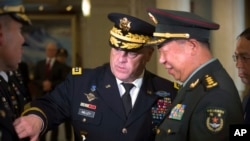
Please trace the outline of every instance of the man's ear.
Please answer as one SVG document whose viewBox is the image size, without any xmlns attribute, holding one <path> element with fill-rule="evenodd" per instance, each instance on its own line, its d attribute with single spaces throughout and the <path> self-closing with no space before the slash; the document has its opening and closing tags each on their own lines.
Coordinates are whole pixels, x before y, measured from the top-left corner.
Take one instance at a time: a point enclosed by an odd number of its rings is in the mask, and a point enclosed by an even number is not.
<svg viewBox="0 0 250 141">
<path fill-rule="evenodd" d="M 154 47 L 150 47 L 148 48 L 149 52 L 148 50 L 148 55 L 147 62 L 151 60 L 152 55 L 154 51 Z"/>
<path fill-rule="evenodd" d="M 189 40 L 189 45 L 191 50 L 191 54 L 194 55 L 196 54 L 198 49 L 199 43 L 196 39 L 189 39 L 188 42 Z"/>
</svg>

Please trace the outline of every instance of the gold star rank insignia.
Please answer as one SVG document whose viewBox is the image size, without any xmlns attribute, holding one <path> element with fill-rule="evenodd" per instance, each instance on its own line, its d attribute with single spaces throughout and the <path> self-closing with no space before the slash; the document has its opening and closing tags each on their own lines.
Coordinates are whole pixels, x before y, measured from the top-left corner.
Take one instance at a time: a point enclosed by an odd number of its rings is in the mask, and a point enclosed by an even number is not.
<svg viewBox="0 0 250 141">
<path fill-rule="evenodd" d="M 75 67 L 73 68 L 72 69 L 72 75 L 81 75 L 82 73 L 82 68 L 80 67 Z"/>
</svg>

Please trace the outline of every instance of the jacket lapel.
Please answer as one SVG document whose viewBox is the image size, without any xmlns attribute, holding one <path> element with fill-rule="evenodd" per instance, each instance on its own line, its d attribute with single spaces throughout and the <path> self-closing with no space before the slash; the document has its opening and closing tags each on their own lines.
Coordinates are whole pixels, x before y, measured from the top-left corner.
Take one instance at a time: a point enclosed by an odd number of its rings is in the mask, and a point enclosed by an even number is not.
<svg viewBox="0 0 250 141">
<path fill-rule="evenodd" d="M 126 120 L 125 110 L 124 112 L 122 101 L 119 92 L 115 77 L 114 76 L 111 72 L 110 67 L 107 67 L 107 68 L 104 75 L 102 83 L 99 84 L 99 89 L 97 89 L 98 94 L 99 94 L 104 101 L 112 110 L 115 113 L 120 117 L 125 120 Z"/>
<path fill-rule="evenodd" d="M 145 76 L 140 90 L 134 106 L 131 113 L 128 118 L 128 120 L 126 124 L 130 124 L 134 121 L 139 118 L 144 114 L 149 111 L 151 112 L 151 109 L 156 100 L 159 97 L 154 94 L 154 90 L 152 86 L 153 86 L 152 82 L 148 79 L 150 79 L 150 75 L 146 72 L 145 71 Z"/>
</svg>

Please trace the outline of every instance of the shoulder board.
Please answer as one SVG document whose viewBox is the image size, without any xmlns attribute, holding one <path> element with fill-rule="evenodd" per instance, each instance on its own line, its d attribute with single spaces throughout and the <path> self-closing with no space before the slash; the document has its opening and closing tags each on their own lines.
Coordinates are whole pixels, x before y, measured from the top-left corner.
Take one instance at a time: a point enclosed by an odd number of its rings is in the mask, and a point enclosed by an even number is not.
<svg viewBox="0 0 250 141">
<path fill-rule="evenodd" d="M 72 75 L 81 75 L 82 73 L 82 68 L 80 67 L 73 67 L 72 70 Z"/>
<path fill-rule="evenodd" d="M 211 89 L 219 85 L 218 84 L 218 83 L 212 75 L 208 74 L 204 76 L 203 79 L 203 85 L 204 85 L 206 89 Z"/>
</svg>

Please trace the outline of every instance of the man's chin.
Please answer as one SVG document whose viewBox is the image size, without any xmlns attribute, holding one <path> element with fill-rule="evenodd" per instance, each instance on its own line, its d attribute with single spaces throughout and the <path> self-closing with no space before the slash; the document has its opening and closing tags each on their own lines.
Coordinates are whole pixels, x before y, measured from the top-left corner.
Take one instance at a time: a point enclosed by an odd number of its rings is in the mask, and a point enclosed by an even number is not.
<svg viewBox="0 0 250 141">
<path fill-rule="evenodd" d="M 250 81 L 246 78 L 244 77 L 240 77 L 242 82 L 245 84 L 250 85 Z"/>
</svg>

